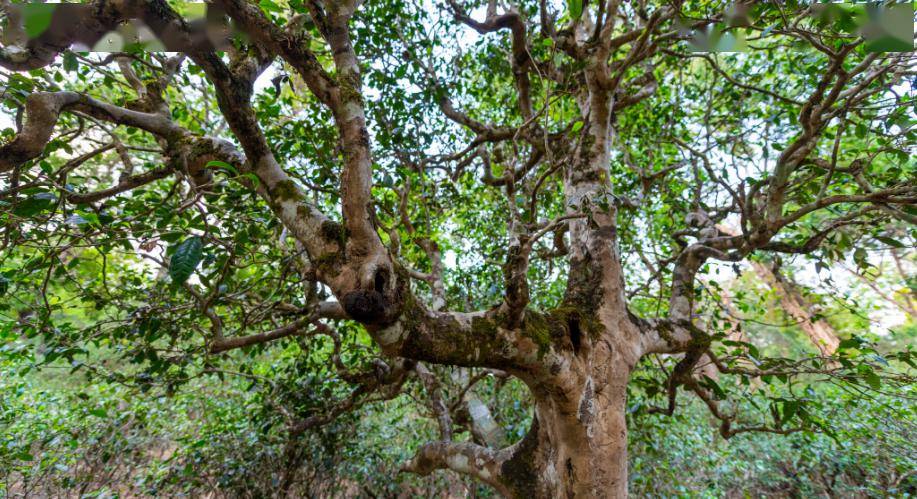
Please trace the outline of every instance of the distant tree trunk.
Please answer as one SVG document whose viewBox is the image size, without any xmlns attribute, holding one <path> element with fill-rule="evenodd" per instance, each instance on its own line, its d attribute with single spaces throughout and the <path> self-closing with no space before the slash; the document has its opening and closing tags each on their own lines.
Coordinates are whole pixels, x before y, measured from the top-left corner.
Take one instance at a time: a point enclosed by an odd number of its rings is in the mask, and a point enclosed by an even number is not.
<svg viewBox="0 0 917 499">
<path fill-rule="evenodd" d="M 770 286 L 777 294 L 783 309 L 798 322 L 798 324 L 822 355 L 830 357 L 837 349 L 840 341 L 834 328 L 823 319 L 814 319 L 812 311 L 814 307 L 800 292 L 795 282 L 781 273 L 778 266 L 772 262 L 767 263 L 753 260 L 748 260 L 753 269 L 760 279 Z M 739 231 L 731 227 L 722 224 L 717 226 L 720 231 L 733 236 L 739 235 Z"/>
<path fill-rule="evenodd" d="M 794 281 L 781 273 L 775 264 L 751 261 L 752 268 L 760 278 L 774 289 L 778 296 L 783 309 L 796 320 L 801 328 L 823 356 L 831 356 L 837 349 L 840 341 L 834 328 L 823 319 L 813 317 L 813 305 L 802 295 Z"/>
<path fill-rule="evenodd" d="M 890 252 L 899 276 L 906 286 L 906 290 L 902 293 L 903 299 L 902 309 L 906 311 L 912 320 L 917 319 L 917 305 L 914 304 L 917 299 L 917 289 L 912 284 L 913 275 L 905 269 L 902 259 L 897 250 L 893 249 Z"/>
<path fill-rule="evenodd" d="M 505 445 L 504 430 L 496 420 L 486 403 L 479 398 L 473 388 L 465 391 L 461 401 L 467 414 L 469 428 L 475 441 L 494 449 L 499 449 Z M 461 386 L 469 383 L 469 371 L 464 368 L 454 368 L 452 375 L 452 380 Z"/>
<path fill-rule="evenodd" d="M 495 420 L 489 408 L 476 394 L 469 392 L 465 397 L 465 404 L 468 411 L 471 422 L 471 431 L 475 439 L 492 448 L 501 448 L 504 444 L 504 438 L 503 429 Z"/>
</svg>

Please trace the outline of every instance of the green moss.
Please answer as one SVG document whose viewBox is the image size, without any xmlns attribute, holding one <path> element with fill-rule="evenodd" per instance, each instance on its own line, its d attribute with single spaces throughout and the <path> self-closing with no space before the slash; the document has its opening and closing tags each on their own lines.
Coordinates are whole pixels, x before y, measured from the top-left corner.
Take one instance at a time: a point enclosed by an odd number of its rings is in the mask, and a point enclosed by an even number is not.
<svg viewBox="0 0 917 499">
<path fill-rule="evenodd" d="M 579 308 L 571 306 L 561 306 L 549 312 L 554 322 L 562 324 L 568 324 L 571 318 L 575 317 L 579 324 L 581 331 L 588 333 L 592 338 L 596 338 L 600 335 L 603 328 L 593 310 L 585 311 Z"/>
<path fill-rule="evenodd" d="M 363 102 L 363 97 L 361 93 L 358 89 L 360 85 L 359 77 L 355 75 L 351 75 L 351 77 L 343 77 L 339 79 L 340 88 L 342 101 L 347 102 Z"/>
<path fill-rule="evenodd" d="M 712 343 L 712 336 L 698 328 L 691 328 L 690 332 L 691 334 L 691 338 L 688 343 L 688 348 L 691 350 L 705 350 Z"/>
<path fill-rule="evenodd" d="M 402 313 L 400 318 L 403 328 L 410 332 L 416 331 L 420 326 L 423 321 L 423 310 L 417 302 L 412 292 L 406 290 L 402 295 L 403 296 Z"/>
<path fill-rule="evenodd" d="M 300 191 L 293 180 L 284 180 L 277 183 L 269 189 L 272 197 L 276 202 L 289 201 L 299 201 L 303 199 Z"/>
<path fill-rule="evenodd" d="M 497 335 L 499 328 L 498 322 L 493 319 L 485 317 L 474 317 L 471 322 L 472 337 L 475 339 L 493 338 Z"/>
<path fill-rule="evenodd" d="M 313 266 L 324 274 L 335 274 L 343 262 L 340 252 L 327 252 L 312 259 Z"/>
<path fill-rule="evenodd" d="M 555 337 L 558 333 L 563 334 L 563 332 L 558 330 L 558 324 L 553 324 L 549 319 L 549 315 L 533 311 L 526 311 L 522 327 L 522 335 L 529 338 L 538 346 L 539 357 L 542 357 L 551 347 L 554 343 Z"/>
<path fill-rule="evenodd" d="M 538 497 L 538 475 L 535 468 L 538 449 L 538 433 L 539 425 L 537 417 L 535 417 L 529 430 L 511 458 L 503 463 L 501 467 L 502 480 L 513 492 L 516 497 Z"/>
<path fill-rule="evenodd" d="M 580 147 L 580 164 L 588 166 L 591 161 L 592 157 L 592 149 L 595 144 L 596 139 L 591 133 L 587 133 L 582 137 L 582 141 Z"/>
<path fill-rule="evenodd" d="M 571 270 L 568 280 L 563 307 L 576 309 L 584 317 L 594 317 L 603 298 L 602 287 L 602 277 L 599 269 L 594 265 L 584 262 L 571 262 Z"/>
<path fill-rule="evenodd" d="M 343 248 L 349 235 L 349 233 L 345 227 L 339 223 L 329 220 L 323 222 L 320 229 L 321 236 L 328 242 L 336 242 Z"/>
<path fill-rule="evenodd" d="M 423 307 L 417 304 L 414 297 L 409 293 L 405 293 L 404 304 L 401 317 L 402 325 L 411 337 L 405 342 L 406 350 L 400 353 L 404 356 L 424 360 L 431 358 L 452 358 L 462 366 L 466 362 L 475 362 L 475 355 L 495 361 L 514 347 L 499 332 L 503 319 L 499 314 L 486 317 L 472 317 L 469 328 L 464 326 L 459 319 L 447 314 L 439 315 L 434 318 L 424 315 Z M 436 331 L 436 340 L 424 332 Z"/>
<path fill-rule="evenodd" d="M 531 310 L 526 311 L 522 326 L 522 335 L 529 338 L 539 347 L 539 356 L 543 356 L 551 347 L 558 349 L 568 349 L 575 348 L 570 327 L 574 322 L 579 329 L 579 334 L 587 334 L 594 339 L 601 335 L 601 325 L 592 313 L 586 313 L 578 307 L 564 305 L 554 309 L 547 313 L 543 313 Z"/>
</svg>

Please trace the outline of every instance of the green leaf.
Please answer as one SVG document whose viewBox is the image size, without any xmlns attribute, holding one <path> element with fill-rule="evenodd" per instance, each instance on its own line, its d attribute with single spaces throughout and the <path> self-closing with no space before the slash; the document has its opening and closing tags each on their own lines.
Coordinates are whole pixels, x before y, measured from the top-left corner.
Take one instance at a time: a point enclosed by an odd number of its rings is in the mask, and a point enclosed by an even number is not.
<svg viewBox="0 0 917 499">
<path fill-rule="evenodd" d="M 799 402 L 795 400 L 788 400 L 783 403 L 783 414 L 782 421 L 786 422 L 792 419 L 792 417 L 796 414 L 799 407 Z"/>
<path fill-rule="evenodd" d="M 865 381 L 872 389 L 877 390 L 881 389 L 881 379 L 875 372 L 869 371 L 865 376 Z"/>
<path fill-rule="evenodd" d="M 47 30 L 51 23 L 56 4 L 48 3 L 30 3 L 22 5 L 22 13 L 25 32 L 30 39 L 36 38 Z"/>
<path fill-rule="evenodd" d="M 838 350 L 853 349 L 858 349 L 865 342 L 861 338 L 855 336 L 841 341 L 838 347 Z"/>
<path fill-rule="evenodd" d="M 900 352 L 897 357 L 900 361 L 907 363 L 911 368 L 917 369 L 917 363 L 915 363 L 910 352 Z"/>
<path fill-rule="evenodd" d="M 253 173 L 249 172 L 239 176 L 239 178 L 246 178 L 250 180 L 253 185 L 253 188 L 257 189 L 257 188 L 260 184 L 260 179 Z"/>
<path fill-rule="evenodd" d="M 214 161 L 209 161 L 206 165 L 207 168 L 221 168 L 226 170 L 230 172 L 235 176 L 239 176 L 239 171 L 235 167 L 230 164 L 226 162 L 217 160 L 212 160 Z"/>
<path fill-rule="evenodd" d="M 858 248 L 854 251 L 853 258 L 854 262 L 856 263 L 859 268 L 864 268 L 868 267 L 867 251 L 863 248 Z"/>
<path fill-rule="evenodd" d="M 268 13 L 271 12 L 283 12 L 283 9 L 276 3 L 271 0 L 262 0 L 258 3 L 262 10 Z"/>
<path fill-rule="evenodd" d="M 902 243 L 892 238 L 881 236 L 875 236 L 876 239 L 881 242 L 895 248 L 905 248 L 906 246 Z"/>
<path fill-rule="evenodd" d="M 52 207 L 56 201 L 56 197 L 52 194 L 47 192 L 41 192 L 24 200 L 17 205 L 13 212 L 17 216 L 25 218 L 31 217 Z"/>
<path fill-rule="evenodd" d="M 74 72 L 78 69 L 79 63 L 74 53 L 70 52 L 66 52 L 63 57 L 63 67 L 66 71 L 70 72 Z"/>
<path fill-rule="evenodd" d="M 727 398 L 726 392 L 719 386 L 715 380 L 703 374 L 703 385 L 712 390 L 718 400 L 723 400 Z"/>
<path fill-rule="evenodd" d="M 0 274 L 0 297 L 4 296 L 8 291 L 9 289 L 10 284 L 10 280 L 4 276 Z"/>
<path fill-rule="evenodd" d="M 568 9 L 571 19 L 576 20 L 580 18 L 583 12 L 583 0 L 567 0 L 567 5 Z"/>
<path fill-rule="evenodd" d="M 174 285 L 178 285 L 184 283 L 194 271 L 201 260 L 202 256 L 203 243 L 200 237 L 195 236 L 186 239 L 177 246 L 170 260 L 169 274 Z"/>
</svg>

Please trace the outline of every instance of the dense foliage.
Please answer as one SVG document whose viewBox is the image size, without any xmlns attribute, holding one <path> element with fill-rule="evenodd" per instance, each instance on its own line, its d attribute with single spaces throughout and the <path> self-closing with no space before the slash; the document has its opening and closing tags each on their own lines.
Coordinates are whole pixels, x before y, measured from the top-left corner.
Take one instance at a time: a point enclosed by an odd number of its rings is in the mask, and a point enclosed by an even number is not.
<svg viewBox="0 0 917 499">
<path fill-rule="evenodd" d="M 578 419 L 589 425 L 593 378 L 564 378 L 578 361 L 624 382 L 619 412 L 626 421 L 630 492 L 637 496 L 914 496 L 917 492 L 914 388 L 917 289 L 914 55 L 883 28 L 893 16 L 913 18 L 913 8 L 840 5 L 821 9 L 798 2 L 534 2 L 371 0 L 356 2 L 277 0 L 213 2 L 210 18 L 231 19 L 236 33 L 225 48 L 183 42 L 202 15 L 201 6 L 177 1 L 95 1 L 89 18 L 103 26 L 141 17 L 174 53 L 127 42 L 109 54 L 83 51 L 63 35 L 65 20 L 41 3 L 23 7 L 20 37 L 6 1 L 0 68 L 0 222 L 0 494 L 19 496 L 198 496 L 215 490 L 228 497 L 489 495 L 530 490 L 507 471 L 527 435 L 539 435 L 557 386 L 575 385 Z M 486 452 L 509 476 L 497 485 L 445 458 L 455 452 Z M 590 356 L 609 345 L 612 353 L 637 351 L 633 358 Z"/>
</svg>

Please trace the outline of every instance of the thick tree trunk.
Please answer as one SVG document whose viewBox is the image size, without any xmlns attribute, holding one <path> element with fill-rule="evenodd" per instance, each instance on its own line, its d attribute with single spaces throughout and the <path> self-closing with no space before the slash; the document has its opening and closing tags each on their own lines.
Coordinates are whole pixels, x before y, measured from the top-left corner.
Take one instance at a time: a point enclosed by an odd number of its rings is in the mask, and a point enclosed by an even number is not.
<svg viewBox="0 0 917 499">
<path fill-rule="evenodd" d="M 448 469 L 477 477 L 505 496 L 523 498 L 622 498 L 627 496 L 626 386 L 632 369 L 654 340 L 642 333 L 626 307 L 621 259 L 617 243 L 617 208 L 609 173 L 614 83 L 610 81 L 604 57 L 596 57 L 585 72 L 587 91 L 580 96 L 579 103 L 585 125 L 564 172 L 564 191 L 568 221 L 570 267 L 564 299 L 559 307 L 544 315 L 527 309 L 528 295 L 525 279 L 528 254 L 522 250 L 526 241 L 516 241 L 506 265 L 507 297 L 494 315 L 505 317 L 497 331 L 497 338 L 514 338 L 511 343 L 497 343 L 490 351 L 505 351 L 510 354 L 506 362 L 481 361 L 486 352 L 475 353 L 473 362 L 502 369 L 524 381 L 531 390 L 535 403 L 534 421 L 525 439 L 506 449 L 494 450 L 468 442 L 433 442 L 422 447 L 404 470 L 425 475 L 437 469 Z M 395 337 L 396 330 L 384 335 Z"/>
<path fill-rule="evenodd" d="M 599 363 L 596 370 L 589 375 L 575 379 L 564 377 L 565 382 L 534 386 L 535 410 L 531 427 L 524 439 L 505 449 L 495 450 L 468 442 L 433 442 L 422 447 L 411 461 L 405 465 L 404 470 L 424 475 L 439 469 L 448 469 L 474 477 L 490 485 L 504 497 L 529 499 L 580 498 L 627 498 L 627 435 L 625 415 L 626 401 L 626 373 L 613 373 L 602 381 L 606 366 Z"/>
<path fill-rule="evenodd" d="M 571 310 L 566 319 L 570 344 L 566 354 L 548 361 L 547 372 L 530 376 L 525 373 L 514 373 L 527 383 L 536 402 L 532 427 L 525 439 L 514 447 L 512 457 L 502 465 L 503 481 L 509 486 L 513 497 L 564 498 L 627 498 L 628 467 L 627 454 L 626 399 L 629 377 L 642 352 L 641 336 L 626 313 L 609 308 L 607 298 L 595 312 L 593 320 L 580 309 Z M 605 280 L 600 287 L 608 294 L 615 287 L 613 281 Z M 568 294 L 583 296 L 571 289 Z"/>
<path fill-rule="evenodd" d="M 638 333 L 627 314 L 616 314 L 602 307 L 590 317 L 582 314 L 580 308 L 566 307 L 551 317 L 554 322 L 549 334 L 552 344 L 538 361 L 527 368 L 515 367 L 509 372 L 526 383 L 534 400 L 533 422 L 526 437 L 510 447 L 498 450 L 468 442 L 439 441 L 424 445 L 403 470 L 425 475 L 439 469 L 448 469 L 472 476 L 492 486 L 503 496 L 515 498 L 621 498 L 627 496 L 627 458 L 626 393 L 629 376 L 641 353 Z M 533 324 L 537 319 L 529 317 L 525 324 Z"/>
<path fill-rule="evenodd" d="M 581 112 L 588 126 L 565 178 L 565 194 L 569 214 L 589 213 L 588 217 L 569 221 L 571 267 L 563 305 L 571 310 L 565 316 L 570 349 L 560 362 L 549 365 L 550 375 L 528 379 L 524 373 L 517 374 L 530 385 L 535 401 L 535 418 L 529 434 L 502 469 L 515 497 L 576 498 L 622 498 L 627 496 L 627 460 L 626 389 L 630 373 L 644 351 L 641 335 L 630 319 L 624 295 L 623 271 L 617 246 L 616 209 L 608 170 L 614 101 L 609 90 L 608 74 L 600 63 L 586 73 L 587 92 L 581 102 Z"/>
<path fill-rule="evenodd" d="M 579 400 L 560 394 L 541 394 L 536 397 L 535 416 L 529 434 L 516 446 L 514 455 L 502 465 L 504 481 L 513 497 L 541 498 L 621 498 L 627 496 L 627 435 L 625 417 L 626 385 L 620 383 L 606 384 L 599 393 L 590 378 L 579 387 L 581 391 Z"/>
</svg>

